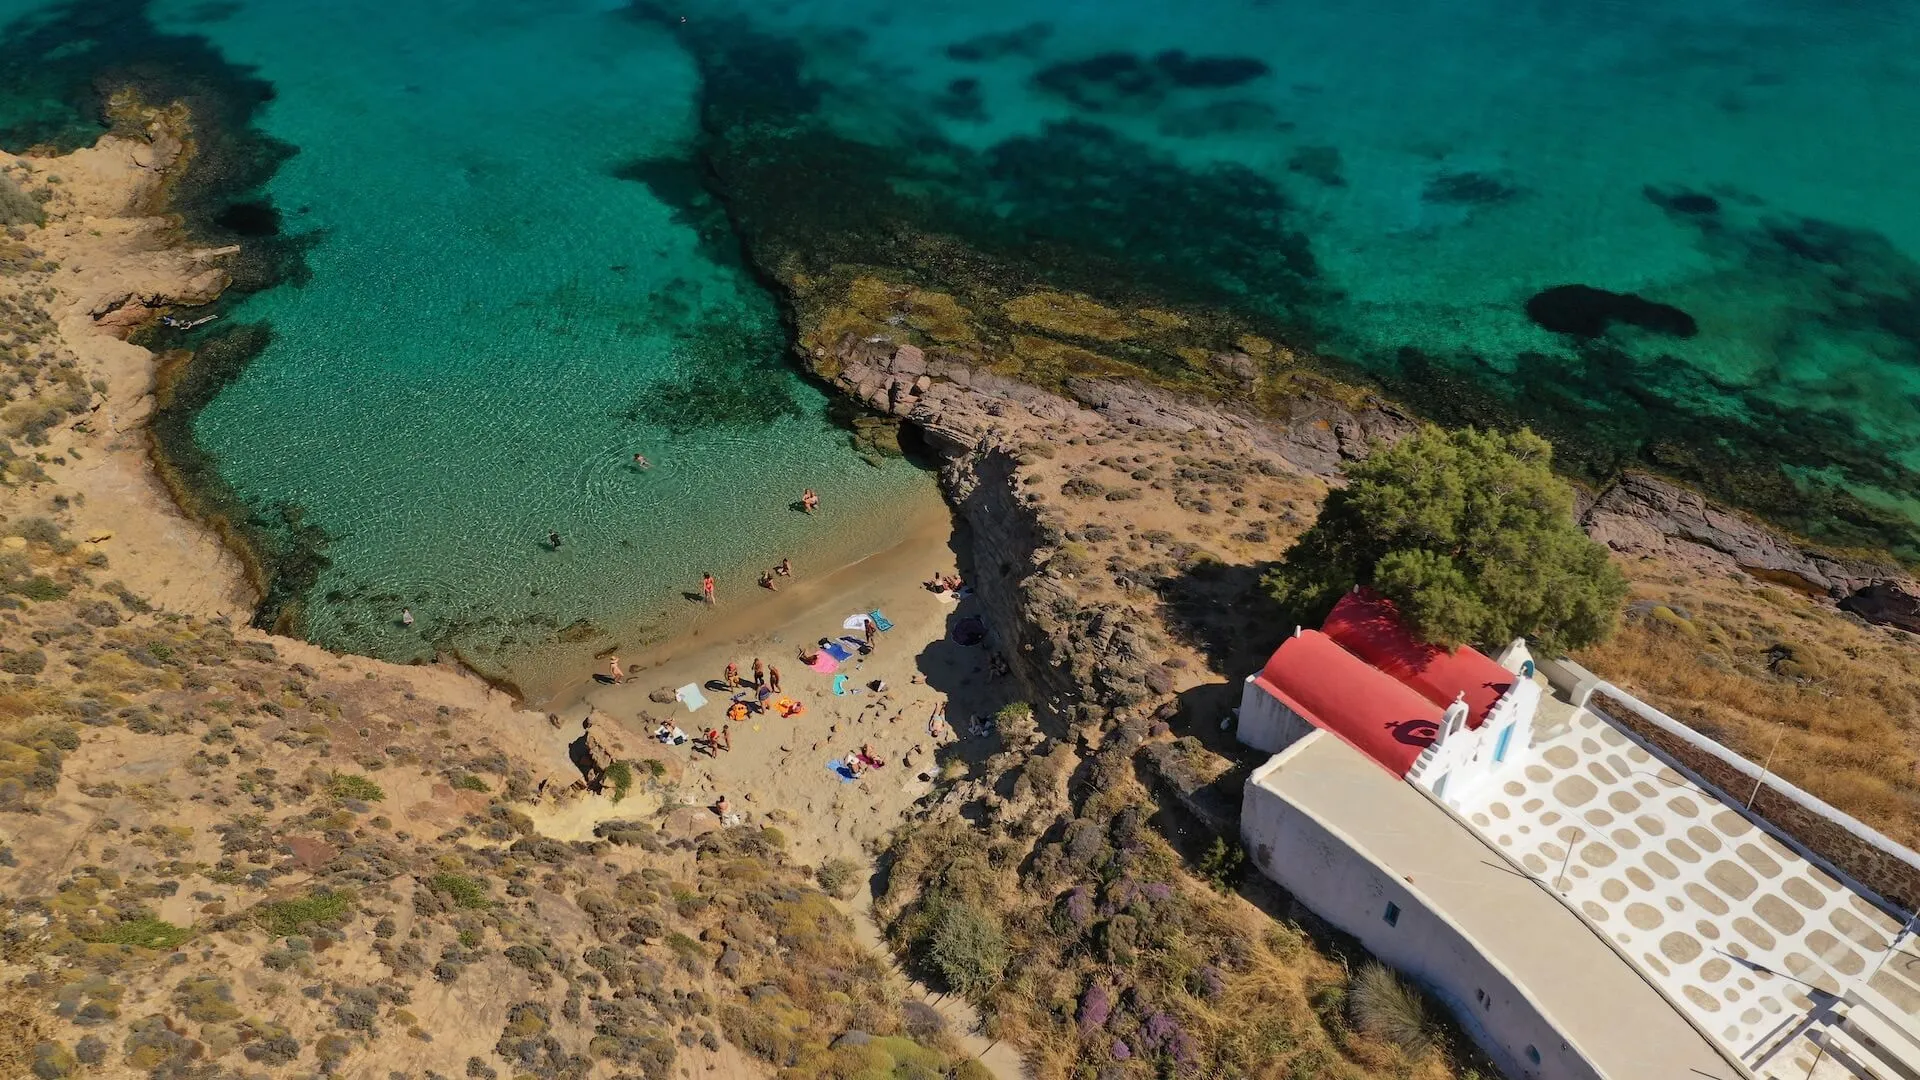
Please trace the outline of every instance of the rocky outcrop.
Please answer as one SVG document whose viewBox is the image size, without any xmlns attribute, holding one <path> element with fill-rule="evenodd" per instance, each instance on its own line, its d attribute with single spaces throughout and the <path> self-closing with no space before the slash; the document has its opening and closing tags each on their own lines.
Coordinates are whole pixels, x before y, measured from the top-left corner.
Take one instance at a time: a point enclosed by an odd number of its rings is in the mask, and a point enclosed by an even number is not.
<svg viewBox="0 0 1920 1080">
<path fill-rule="evenodd" d="M 923 349 L 882 336 L 844 335 L 832 350 L 811 358 L 815 369 L 854 399 L 920 429 L 933 450 L 947 459 L 947 487 L 986 552 L 999 552 L 981 592 L 997 628 L 1031 657 L 1066 641 L 1117 660 L 1117 651 L 1103 622 L 1089 614 L 1082 625 L 1021 612 L 1014 591 L 1061 541 L 1049 535 L 1038 508 L 1021 502 L 1014 473 L 1021 443 L 1042 428 L 1050 439 L 1135 429 L 1160 430 L 1273 456 L 1301 473 L 1332 480 L 1344 464 L 1415 429 L 1416 419 L 1381 401 L 1353 407 L 1324 396 L 1295 396 L 1280 419 L 1253 418 L 1226 405 L 1186 398 L 1132 379 L 1068 379 L 1065 397 L 985 369 L 965 350 Z M 1711 574 L 1735 571 L 1788 586 L 1873 622 L 1920 632 L 1920 585 L 1893 566 L 1815 550 L 1677 484 L 1641 473 L 1629 473 L 1577 507 L 1586 533 L 1622 555 L 1650 555 Z M 1065 612 L 1072 603 L 1062 594 L 1026 606 Z M 1066 695 L 1069 684 L 1034 689 Z M 1084 670 L 1076 686 L 1092 686 Z"/>
<path fill-rule="evenodd" d="M 1754 577 L 1787 585 L 1816 598 L 1823 598 L 1870 621 L 1920 633 L 1920 588 L 1907 573 L 1887 565 L 1835 555 L 1801 544 L 1741 514 L 1717 506 L 1698 493 L 1649 475 L 1633 472 L 1604 490 L 1583 512 L 1582 523 L 1590 536 L 1622 554 L 1665 558 L 1701 570 L 1739 570 Z"/>
<path fill-rule="evenodd" d="M 1394 441 L 1417 427 L 1415 419 L 1383 401 L 1355 409 L 1325 397 L 1299 396 L 1281 422 L 1252 418 L 1220 402 L 1184 399 L 1170 391 L 1129 379 L 1069 378 L 1065 397 L 980 367 L 976 357 L 961 350 L 937 349 L 929 352 L 882 337 L 859 338 L 848 333 L 831 352 L 813 357 L 813 368 L 861 404 L 915 424 L 937 451 L 953 452 L 974 447 L 1012 407 L 1034 419 L 1089 431 L 1111 425 L 1234 440 L 1277 455 L 1302 472 L 1325 477 L 1336 475 L 1343 463 L 1364 456 L 1374 444 Z"/>
</svg>

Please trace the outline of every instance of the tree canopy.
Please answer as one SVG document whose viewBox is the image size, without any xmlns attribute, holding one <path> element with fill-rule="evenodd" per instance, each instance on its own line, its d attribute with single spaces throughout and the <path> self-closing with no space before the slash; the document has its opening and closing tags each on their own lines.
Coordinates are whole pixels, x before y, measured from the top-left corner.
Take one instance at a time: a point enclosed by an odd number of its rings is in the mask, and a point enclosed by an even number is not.
<svg viewBox="0 0 1920 1080">
<path fill-rule="evenodd" d="M 1551 444 L 1526 428 L 1509 434 L 1467 428 L 1449 432 L 1431 426 L 1346 468 L 1347 485 L 1330 493 L 1316 523 L 1303 534 L 1264 583 L 1275 598 L 1305 621 L 1318 621 L 1352 584 L 1367 584 L 1393 601 L 1416 634 L 1448 649 L 1473 641 L 1497 647 L 1520 635 L 1548 651 L 1574 649 L 1603 640 L 1612 633 L 1628 586 L 1604 547 L 1587 538 L 1574 521 L 1572 488 L 1551 471 Z"/>
</svg>

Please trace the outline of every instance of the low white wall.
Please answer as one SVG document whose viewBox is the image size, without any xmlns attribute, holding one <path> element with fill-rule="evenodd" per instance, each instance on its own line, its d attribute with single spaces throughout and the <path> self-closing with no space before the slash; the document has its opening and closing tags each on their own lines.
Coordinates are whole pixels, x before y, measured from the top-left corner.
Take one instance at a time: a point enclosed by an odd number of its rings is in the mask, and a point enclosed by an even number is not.
<svg viewBox="0 0 1920 1080">
<path fill-rule="evenodd" d="M 1243 683 L 1243 694 L 1236 731 L 1239 741 L 1258 750 L 1276 753 L 1317 729 L 1298 716 L 1256 682 L 1257 676 L 1248 676 Z"/>
<path fill-rule="evenodd" d="M 1290 756 L 1279 754 L 1251 774 L 1243 792 L 1242 837 L 1261 872 L 1290 891 L 1299 901 L 1329 923 L 1356 937 L 1379 961 L 1413 979 L 1449 1009 L 1476 1044 L 1486 1051 L 1509 1080 L 1601 1080 L 1600 1075 L 1520 991 L 1453 925 L 1431 908 L 1423 896 L 1357 850 L 1333 830 L 1265 788 L 1260 782 Z M 1400 908 L 1394 926 L 1384 920 L 1389 902 Z M 1524 1054 L 1531 1045 L 1543 1058 L 1536 1066 Z"/>
</svg>

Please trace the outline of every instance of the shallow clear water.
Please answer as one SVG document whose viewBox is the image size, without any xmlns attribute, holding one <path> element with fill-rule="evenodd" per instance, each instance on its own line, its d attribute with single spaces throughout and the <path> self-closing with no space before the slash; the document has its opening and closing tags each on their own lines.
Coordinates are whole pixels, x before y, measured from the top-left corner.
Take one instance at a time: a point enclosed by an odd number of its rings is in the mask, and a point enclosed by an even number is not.
<svg viewBox="0 0 1920 1080">
<path fill-rule="evenodd" d="M 885 542 L 871 523 L 900 504 L 934 499 L 930 477 L 900 460 L 872 467 L 826 417 L 826 398 L 791 370 L 775 305 L 720 245 L 709 244 L 619 166 L 682 140 L 692 119 L 693 72 L 672 40 L 599 4 L 318 2 L 233 5 L 161 5 L 150 12 L 163 29 L 209 34 L 230 62 L 254 66 L 278 91 L 260 126 L 300 149 L 266 187 L 290 234 L 312 234 L 308 281 L 253 295 L 225 318 L 270 322 L 274 342 L 199 415 L 197 436 L 243 499 L 264 508 L 291 502 L 328 535 L 329 567 L 307 598 L 305 632 L 328 646 L 407 658 L 450 646 L 495 671 L 525 667 L 530 650 L 583 619 L 606 630 L 581 639 L 593 647 L 657 635 L 695 607 L 681 595 L 712 569 L 732 595 L 750 595 L 752 571 L 782 557 L 847 557 Z M 789 507 L 809 485 L 823 494 L 823 513 L 810 519 Z M 403 604 L 417 617 L 411 630 L 397 624 Z M 550 529 L 564 537 L 557 552 L 544 545 Z"/>
<path fill-rule="evenodd" d="M 754 567 L 803 542 L 879 543 L 890 506 L 931 496 L 929 480 L 903 463 L 873 470 L 826 419 L 824 398 L 788 371 L 776 309 L 739 266 L 725 220 L 700 193 L 699 117 L 774 119 L 744 140 L 811 124 L 878 152 L 860 165 L 890 192 L 986 246 L 1040 245 L 1064 268 L 1093 252 L 1131 279 L 1285 323 L 1441 419 L 1525 420 L 1544 427 L 1589 474 L 1647 463 L 1705 483 L 1813 534 L 1907 548 L 1920 512 L 1920 150 L 1920 8 L 1875 2 L 1689 0 L 1682 4 L 1235 0 L 892 4 L 871 0 L 663 5 L 397 0 L 110 3 L 270 81 L 277 95 L 255 122 L 300 150 L 267 185 L 288 234 L 310 234 L 310 279 L 251 297 L 233 317 L 270 320 L 275 342 L 200 417 L 198 433 L 242 495 L 261 509 L 293 502 L 330 535 L 331 567 L 309 597 L 308 630 L 324 643 L 401 656 L 450 642 L 488 658 L 515 657 L 579 618 L 607 627 L 660 622 L 702 570 Z M 1524 306 L 1539 291 L 1568 283 L 1633 294 L 1692 318 L 1691 337 L 1620 325 L 1589 339 L 1541 328 Z M 821 196 L 844 174 L 800 153 L 778 172 L 784 187 Z M 0 129 L 45 103 L 17 74 L 1 77 Z M 806 521 L 785 507 L 808 484 L 826 493 L 836 521 Z M 71 7 L 0 0 L 0 15 Z M 421 616 L 412 634 L 391 623 L 401 603 Z M 625 467 L 636 449 L 657 462 L 646 474 Z M 567 537 L 558 553 L 538 546 L 550 527 Z"/>
</svg>

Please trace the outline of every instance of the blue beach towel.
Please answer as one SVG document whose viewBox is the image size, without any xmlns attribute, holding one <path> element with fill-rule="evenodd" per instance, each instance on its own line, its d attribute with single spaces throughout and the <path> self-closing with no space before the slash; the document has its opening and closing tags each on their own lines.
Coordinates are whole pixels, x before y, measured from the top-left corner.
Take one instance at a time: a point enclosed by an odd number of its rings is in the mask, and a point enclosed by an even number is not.
<svg viewBox="0 0 1920 1080">
<path fill-rule="evenodd" d="M 845 661 L 849 659 L 851 654 L 848 649 L 838 642 L 829 642 L 821 647 L 821 650 L 838 661 Z"/>
<path fill-rule="evenodd" d="M 883 615 L 880 610 L 876 609 L 869 613 L 868 617 L 872 620 L 878 629 L 883 632 L 892 630 L 894 624 Z"/>
<path fill-rule="evenodd" d="M 841 759 L 832 759 L 827 764 L 826 768 L 844 783 L 855 782 L 857 778 L 848 771 Z"/>
</svg>

